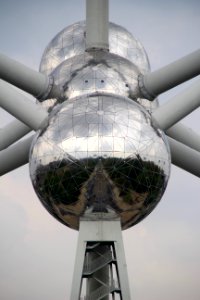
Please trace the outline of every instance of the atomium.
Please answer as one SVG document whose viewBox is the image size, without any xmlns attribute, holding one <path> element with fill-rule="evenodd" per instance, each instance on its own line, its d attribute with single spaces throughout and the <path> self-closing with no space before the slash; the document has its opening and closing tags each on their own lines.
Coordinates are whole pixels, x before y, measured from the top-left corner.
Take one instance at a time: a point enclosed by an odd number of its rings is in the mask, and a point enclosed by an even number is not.
<svg viewBox="0 0 200 300">
<path fill-rule="evenodd" d="M 93 94 L 74 98 L 56 106 L 51 113 L 48 124 L 36 135 L 30 151 L 30 174 L 34 188 L 41 202 L 51 214 L 64 224 L 74 229 L 79 229 L 79 219 L 86 212 L 100 213 L 104 214 L 111 211 L 120 216 L 123 229 L 129 228 L 147 216 L 155 207 L 161 198 L 166 187 L 170 171 L 170 156 L 168 146 L 163 133 L 151 125 L 150 115 L 140 106 L 126 97 L 122 97 L 111 94 Z"/>
<path fill-rule="evenodd" d="M 43 54 L 38 72 L 0 53 L 0 107 L 18 119 L 6 125 L 0 133 L 0 172 L 1 176 L 29 162 L 31 180 L 35 191 L 46 210 L 60 222 L 70 228 L 80 231 L 70 300 L 91 299 L 116 299 L 131 300 L 130 296 L 121 229 L 125 230 L 140 222 L 152 212 L 163 196 L 169 179 L 171 163 L 200 178 L 199 136 L 184 125 L 178 122 L 199 106 L 200 85 L 198 81 L 187 90 L 175 96 L 163 106 L 159 107 L 157 96 L 199 75 L 200 50 L 196 51 L 166 66 L 151 72 L 147 56 L 143 47 L 126 29 L 109 22 L 109 0 L 86 0 L 86 22 L 79 22 L 65 28 L 52 39 Z M 27 96 L 13 89 L 10 84 L 36 97 L 37 104 L 32 102 Z M 15 143 L 32 130 L 37 131 L 34 135 Z"/>
<path fill-rule="evenodd" d="M 125 29 L 117 25 L 110 23 L 109 28 L 109 35 L 110 47 L 109 51 L 96 49 L 86 50 L 85 31 L 85 22 L 78 22 L 64 29 L 54 37 L 45 50 L 41 60 L 40 71 L 52 77 L 56 85 L 62 90 L 61 96 L 56 99 L 48 99 L 40 103 L 51 113 L 47 124 L 37 134 L 32 144 L 30 154 L 30 173 L 34 189 L 42 203 L 54 217 L 69 227 L 79 230 L 79 219 L 87 213 L 100 213 L 103 219 L 108 212 L 112 212 L 113 217 L 120 217 L 123 230 L 136 224 L 149 214 L 155 207 L 161 198 L 168 182 L 171 161 L 169 148 L 163 132 L 153 127 L 151 123 L 151 112 L 158 107 L 158 100 L 151 101 L 142 98 L 139 90 L 138 77 L 149 70 L 149 62 L 143 46 Z"/>
</svg>

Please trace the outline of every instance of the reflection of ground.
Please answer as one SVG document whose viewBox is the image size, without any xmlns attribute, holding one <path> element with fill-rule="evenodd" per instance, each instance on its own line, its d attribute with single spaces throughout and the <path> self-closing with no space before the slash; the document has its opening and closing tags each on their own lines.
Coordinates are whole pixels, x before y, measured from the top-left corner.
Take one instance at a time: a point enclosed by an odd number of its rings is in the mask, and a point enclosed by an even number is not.
<svg viewBox="0 0 200 300">
<path fill-rule="evenodd" d="M 122 226 L 125 229 L 137 223 L 152 211 L 160 199 L 160 196 L 164 190 L 165 180 L 164 172 L 152 162 L 143 161 L 139 156 L 130 160 L 116 158 L 100 159 L 89 159 L 71 163 L 70 161 L 54 162 L 47 166 L 41 166 L 37 171 L 36 183 L 39 188 L 39 196 L 48 211 L 63 223 L 73 228 L 78 229 L 79 225 L 79 217 L 84 214 L 87 208 L 92 208 L 93 212 L 101 212 L 105 213 L 111 209 L 121 216 Z"/>
<path fill-rule="evenodd" d="M 118 212 L 121 218 L 122 225 L 123 227 L 128 228 L 128 226 L 131 221 L 131 224 L 136 221 L 138 216 L 144 205 L 145 200 L 148 194 L 147 192 L 143 193 L 138 193 L 133 190 L 129 191 L 131 197 L 131 201 L 128 202 L 124 200 L 122 196 L 120 196 L 120 190 L 109 177 L 108 173 L 104 170 L 103 169 L 104 181 L 106 181 L 107 186 L 109 183 L 110 189 L 111 191 L 112 189 L 112 197 L 110 194 L 110 203 L 108 202 L 107 204 Z"/>
</svg>

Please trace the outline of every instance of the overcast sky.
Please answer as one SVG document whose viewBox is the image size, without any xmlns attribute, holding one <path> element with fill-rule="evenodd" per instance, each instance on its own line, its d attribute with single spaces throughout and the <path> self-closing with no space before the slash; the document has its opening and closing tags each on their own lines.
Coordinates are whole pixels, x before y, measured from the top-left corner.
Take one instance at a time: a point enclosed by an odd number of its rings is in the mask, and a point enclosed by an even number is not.
<svg viewBox="0 0 200 300">
<path fill-rule="evenodd" d="M 0 300 L 65 300 L 69 299 L 77 239 L 77 232 L 67 228 L 58 222 L 46 212 L 34 193 L 29 177 L 28 165 L 0 178 Z M 170 299 L 179 300 L 200 300 L 200 292 L 200 182 L 198 178 L 173 166 L 167 189 L 159 205 L 143 222 L 124 232 L 124 240 L 132 300 L 166 300 Z M 110 4 L 110 20 L 125 27 L 142 42 L 149 56 L 152 71 L 199 48 L 200 42 L 200 0 L 171 0 L 167 1 L 151 0 L 126 0 L 122 1 L 112 0 Z M 66 26 L 85 18 L 85 1 L 81 0 L 56 1 L 0 0 L 0 51 L 15 59 L 37 70 L 43 50 L 56 33 Z M 200 133 L 200 112 L 196 110 L 182 122 Z M 187 83 L 161 96 L 160 104 L 192 83 Z M 0 111 L 0 128 L 13 119 L 7 113 Z"/>
</svg>

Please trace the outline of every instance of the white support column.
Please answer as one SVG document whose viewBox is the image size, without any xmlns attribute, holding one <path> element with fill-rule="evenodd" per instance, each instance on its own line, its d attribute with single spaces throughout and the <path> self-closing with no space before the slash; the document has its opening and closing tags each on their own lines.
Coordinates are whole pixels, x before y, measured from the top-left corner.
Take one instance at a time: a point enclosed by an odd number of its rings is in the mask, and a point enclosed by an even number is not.
<svg viewBox="0 0 200 300">
<path fill-rule="evenodd" d="M 25 140 L 22 141 L 6 149 L 7 150 L 0 151 L 0 176 L 2 176 L 9 172 L 14 170 L 19 167 L 20 167 L 28 163 L 29 159 L 29 151 L 31 143 L 33 139 L 33 135 Z"/>
<path fill-rule="evenodd" d="M 190 128 L 187 127 L 181 123 L 177 123 L 172 127 L 168 129 L 165 133 L 170 137 L 177 141 L 178 141 L 195 150 L 200 152 L 200 135 L 195 132 Z"/>
<path fill-rule="evenodd" d="M 139 81 L 140 86 L 142 95 L 146 98 L 151 100 L 155 99 L 155 97 L 164 92 L 200 74 L 200 49 L 168 65 L 160 69 L 150 73 L 143 76 L 140 76 Z"/>
<path fill-rule="evenodd" d="M 152 118 L 153 122 L 155 125 L 163 130 L 167 130 L 186 116 L 194 110 L 200 106 L 200 82 L 198 79 L 191 87 L 179 94 L 174 97 L 165 104 L 160 107 L 157 109 L 152 113 Z"/>
<path fill-rule="evenodd" d="M 87 279 L 87 283 L 86 288 L 87 288 L 86 293 L 86 298 L 91 299 L 91 295 L 94 293 L 96 294 L 95 290 L 96 291 L 100 289 L 104 286 L 109 288 L 110 284 L 109 263 L 103 263 L 106 261 L 107 255 L 113 256 L 112 255 L 111 250 L 109 245 L 105 245 L 104 243 L 98 243 L 100 244 L 95 247 L 95 251 L 93 248 L 93 251 L 86 249 L 87 254 L 87 260 L 85 257 L 85 261 L 87 261 L 87 266 L 92 266 L 93 264 L 96 265 L 96 261 L 103 259 L 105 261 L 101 264 L 105 265 L 99 269 L 97 266 L 97 270 L 92 273 Z M 103 297 L 102 300 L 109 300 L 109 291 L 108 294 Z M 86 247 L 88 247 L 90 243 L 87 243 Z M 94 247 L 94 244 L 91 246 Z"/>
<path fill-rule="evenodd" d="M 109 17 L 109 13 L 108 0 L 86 0 L 86 51 L 90 50 L 91 49 L 101 49 L 108 50 L 109 48 L 109 41 L 108 37 L 109 31 L 109 23 L 108 21 Z"/>
<path fill-rule="evenodd" d="M 79 300 L 81 291 L 83 269 L 86 247 L 87 242 L 92 242 L 96 243 L 100 242 L 114 242 L 116 254 L 116 262 L 118 269 L 119 280 L 120 284 L 119 289 L 123 300 L 130 300 L 130 294 L 128 281 L 127 268 L 125 259 L 121 227 L 120 219 L 115 217 L 110 219 L 98 219 L 97 214 L 94 214 L 93 220 L 91 215 L 87 217 L 83 217 L 80 221 L 79 235 L 77 249 L 74 271 L 71 294 L 70 300 Z M 83 299 L 105 299 L 92 295 L 88 295 Z M 97 295 L 100 296 L 100 293 Z"/>
<path fill-rule="evenodd" d="M 48 118 L 48 114 L 45 109 L 38 105 L 30 101 L 26 96 L 21 94 L 12 88 L 12 86 L 2 80 L 0 80 L 0 107 L 1 107 L 21 121 L 31 128 L 35 130 L 38 130 L 44 121 Z"/>
<path fill-rule="evenodd" d="M 75 262 L 74 271 L 72 283 L 70 300 L 79 300 L 80 298 L 81 289 L 82 281 L 82 273 L 83 271 L 85 254 L 87 239 L 83 234 L 81 228 L 82 228 L 81 224 L 80 224 L 78 241 L 76 253 L 76 257 Z"/>
<path fill-rule="evenodd" d="M 169 143 L 171 152 L 172 163 L 178 167 L 198 177 L 200 177 L 200 152 L 198 152 L 186 146 L 181 143 L 176 141 L 171 138 L 168 138 Z"/>
<path fill-rule="evenodd" d="M 27 126 L 23 123 L 18 120 L 14 120 L 3 128 L 0 129 L 0 151 L 6 148 L 12 144 L 17 141 L 28 133 L 32 130 L 31 128 Z"/>
<path fill-rule="evenodd" d="M 60 91 L 57 86 L 53 84 L 53 79 L 22 64 L 0 53 L 0 78 L 31 94 L 39 99 L 56 98 L 60 96 Z"/>
</svg>

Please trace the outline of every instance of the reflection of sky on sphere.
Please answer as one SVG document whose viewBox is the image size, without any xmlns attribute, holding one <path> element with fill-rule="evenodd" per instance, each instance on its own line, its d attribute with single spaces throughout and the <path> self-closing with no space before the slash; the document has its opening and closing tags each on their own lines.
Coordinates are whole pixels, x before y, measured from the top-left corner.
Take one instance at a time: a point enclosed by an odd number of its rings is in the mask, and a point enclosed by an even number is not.
<svg viewBox="0 0 200 300">
<path fill-rule="evenodd" d="M 156 98 L 153 102 L 139 98 L 138 81 L 138 74 L 145 73 L 149 70 L 149 62 L 145 51 L 143 47 L 128 31 L 117 25 L 112 24 L 110 28 L 110 38 L 112 41 L 109 52 L 103 51 L 95 51 L 85 52 L 85 36 L 83 23 L 77 23 L 68 27 L 59 33 L 48 45 L 43 55 L 41 62 L 40 69 L 43 73 L 50 74 L 54 79 L 55 83 L 63 88 L 63 93 L 62 98 L 55 101 L 46 100 L 43 105 L 51 110 L 51 106 L 68 99 L 91 93 L 99 92 L 112 93 L 122 96 L 126 96 L 143 105 L 147 110 L 151 111 L 158 106 L 158 101 Z"/>
<path fill-rule="evenodd" d="M 40 71 L 49 75 L 53 70 L 65 60 L 81 54 L 85 51 L 85 22 L 78 22 L 65 28 L 56 35 L 48 45 L 44 51 L 40 66 Z M 149 70 L 149 64 L 147 56 L 145 51 L 143 47 L 139 41 L 133 37 L 131 33 L 124 28 L 116 24 L 110 23 L 109 33 L 110 53 L 113 53 L 125 58 L 134 63 L 141 71 L 143 74 Z"/>
<path fill-rule="evenodd" d="M 160 151 L 159 143 L 154 146 L 152 144 L 152 131 L 150 126 L 147 126 L 142 131 L 142 126 L 145 126 L 144 124 L 150 125 L 150 118 L 143 113 L 133 110 L 130 102 L 122 104 L 121 99 L 113 96 L 107 97 L 106 101 L 99 101 L 99 97 L 94 95 L 94 96 L 79 100 L 79 98 L 67 102 L 67 105 L 60 106 L 52 115 L 52 120 L 48 126 L 53 130 L 49 130 L 45 133 L 45 137 L 48 141 L 45 145 L 47 153 L 51 150 L 50 141 L 54 139 L 57 143 L 57 146 L 54 151 L 54 157 L 58 151 L 59 153 L 59 148 L 71 153 L 72 148 L 76 153 L 80 151 L 86 152 L 86 150 L 107 152 L 111 151 L 128 153 L 124 156 L 127 157 L 132 154 L 134 148 L 134 152 L 141 153 L 145 157 L 145 149 L 148 148 L 149 156 L 155 156 L 155 149 L 158 145 L 156 152 L 162 151 L 162 147 Z M 59 128 L 59 132 L 54 129 L 55 123 Z M 125 136 L 132 137 L 128 140 L 124 140 Z M 57 120 L 57 110 L 59 110 L 59 117 Z"/>
</svg>

